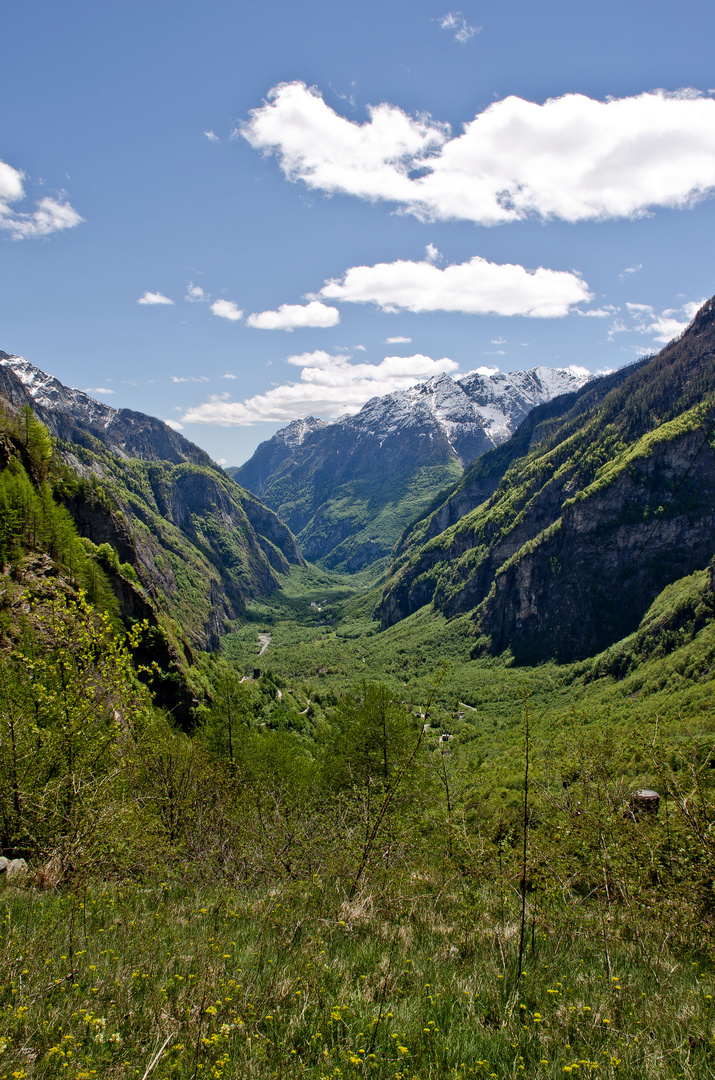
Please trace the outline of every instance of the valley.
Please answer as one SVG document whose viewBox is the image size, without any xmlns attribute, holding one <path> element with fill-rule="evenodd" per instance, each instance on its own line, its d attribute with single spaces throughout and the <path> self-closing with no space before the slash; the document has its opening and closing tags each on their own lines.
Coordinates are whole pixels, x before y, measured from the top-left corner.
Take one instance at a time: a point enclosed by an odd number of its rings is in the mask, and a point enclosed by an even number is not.
<svg viewBox="0 0 715 1080">
<path fill-rule="evenodd" d="M 707 1075 L 712 1046 L 714 742 L 715 302 L 706 303 L 683 335 L 656 355 L 537 402 L 472 459 L 425 456 L 401 426 L 425 421 L 411 399 L 369 404 L 358 417 L 389 417 L 395 431 L 352 455 L 352 475 L 335 468 L 344 425 L 294 424 L 259 450 L 279 514 L 160 420 L 94 403 L 18 357 L 0 357 L 0 687 L 0 824 L 3 852 L 22 867 L 0 890 L 6 1010 L 2 1053 L 29 1076 L 125 1076 L 137 1060 L 157 1078 L 196 1076 L 438 1078 L 587 1075 L 635 1078 Z M 413 393 L 433 407 L 454 395 L 443 379 Z M 642 791 L 658 792 L 657 811 L 642 809 Z M 398 447 L 405 453 L 380 484 Z"/>
</svg>

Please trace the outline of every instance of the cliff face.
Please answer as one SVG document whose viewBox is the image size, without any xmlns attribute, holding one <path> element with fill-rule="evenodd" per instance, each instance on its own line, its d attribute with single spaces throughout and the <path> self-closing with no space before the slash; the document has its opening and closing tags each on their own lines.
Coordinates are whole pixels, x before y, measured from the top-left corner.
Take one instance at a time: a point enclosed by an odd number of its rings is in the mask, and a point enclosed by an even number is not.
<svg viewBox="0 0 715 1080">
<path fill-rule="evenodd" d="M 587 381 L 587 375 L 569 370 L 538 368 L 531 372 L 499 373 L 474 372 L 457 381 L 444 374 L 410 389 L 370 400 L 359 413 L 329 424 L 312 418 L 296 421 L 262 444 L 246 464 L 230 471 L 241 484 L 254 491 L 285 520 L 298 537 L 305 555 L 330 567 L 353 571 L 388 555 L 408 522 L 423 514 L 439 490 L 453 486 L 468 463 L 505 440 L 533 407 L 567 390 L 575 390 Z"/>
<path fill-rule="evenodd" d="M 276 575 L 303 561 L 294 537 L 276 515 L 233 481 L 204 452 L 157 419 L 127 410 L 115 410 L 63 385 L 22 358 L 0 356 L 0 392 L 15 406 L 29 404 L 57 439 L 58 452 L 77 480 L 64 483 L 63 498 L 81 534 L 97 544 L 110 543 L 122 561 L 131 563 L 156 614 L 163 613 L 173 618 L 193 647 L 215 648 L 226 622 L 241 616 L 248 598 L 267 594 L 280 583 Z M 118 599 L 125 605 L 134 602 L 125 589 Z"/>
<path fill-rule="evenodd" d="M 488 649 L 497 653 L 510 646 L 519 660 L 540 659 L 547 655 L 566 661 L 599 651 L 637 628 L 643 614 L 666 585 L 709 564 L 715 548 L 715 454 L 709 444 L 704 445 L 701 425 L 656 446 L 616 476 L 611 484 L 562 505 L 559 519 L 497 570 L 488 596 L 476 615 L 477 631 L 489 636 Z M 682 476 L 690 466 L 687 496 L 674 499 L 661 524 L 656 523 Z M 464 600 L 455 598 L 448 607 L 458 611 Z"/>
<path fill-rule="evenodd" d="M 534 411 L 510 442 L 479 461 L 454 494 L 404 537 L 379 610 L 383 625 L 387 627 L 430 601 L 447 615 L 473 611 L 480 648 L 499 652 L 509 646 L 518 657 L 534 660 L 553 655 L 566 660 L 601 648 L 633 629 L 653 599 L 666 584 L 707 565 L 715 548 L 715 498 L 713 450 L 706 436 L 715 415 L 715 303 L 708 302 L 682 337 L 655 356 L 549 406 L 551 416 Z M 622 582 L 616 602 L 609 602 Z M 653 527 L 667 506 L 662 522 Z"/>
</svg>

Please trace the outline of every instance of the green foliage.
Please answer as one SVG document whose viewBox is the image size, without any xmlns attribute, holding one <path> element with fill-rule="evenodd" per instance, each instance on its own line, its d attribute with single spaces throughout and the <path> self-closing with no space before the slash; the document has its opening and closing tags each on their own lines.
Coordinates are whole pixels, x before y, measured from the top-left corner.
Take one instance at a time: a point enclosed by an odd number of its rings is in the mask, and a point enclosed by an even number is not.
<svg viewBox="0 0 715 1080">
<path fill-rule="evenodd" d="M 419 726 L 414 717 L 384 684 L 371 684 L 364 680 L 359 688 L 344 697 L 339 706 L 330 712 L 330 728 L 322 747 L 321 760 L 324 784 L 336 791 L 355 788 L 385 790 L 408 757 L 416 742 Z"/>
<path fill-rule="evenodd" d="M 6 466 L 0 473 L 0 570 L 30 553 L 45 553 L 66 572 L 70 581 L 87 592 L 89 599 L 116 618 L 118 611 L 117 601 L 103 571 L 96 561 L 88 555 L 86 545 L 79 537 L 71 517 L 65 508 L 55 502 L 51 486 L 46 477 L 53 446 L 46 430 L 27 410 L 22 417 L 22 431 L 26 441 L 22 446 L 29 454 L 34 476 L 29 475 L 20 456 L 10 456 Z M 5 423 L 11 433 L 20 421 L 16 419 Z M 109 545 L 104 545 L 113 558 L 118 560 Z"/>
<path fill-rule="evenodd" d="M 101 820 L 111 813 L 112 800 L 109 793 L 121 769 L 122 745 L 133 742 L 147 717 L 147 700 L 135 684 L 129 651 L 115 638 L 108 616 L 97 613 L 82 596 L 76 601 L 56 592 L 43 602 L 26 599 L 27 612 L 11 647 L 0 652 L 0 839 L 3 849 L 37 860 L 51 857 L 72 858 L 90 844 Z"/>
</svg>

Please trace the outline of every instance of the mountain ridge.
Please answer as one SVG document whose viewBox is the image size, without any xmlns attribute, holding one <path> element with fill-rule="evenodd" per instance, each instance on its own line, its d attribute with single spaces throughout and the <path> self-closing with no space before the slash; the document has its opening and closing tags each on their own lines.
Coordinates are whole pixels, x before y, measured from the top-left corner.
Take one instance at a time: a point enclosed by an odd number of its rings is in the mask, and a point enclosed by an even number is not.
<svg viewBox="0 0 715 1080">
<path fill-rule="evenodd" d="M 440 490 L 455 485 L 468 463 L 505 440 L 536 404 L 582 386 L 593 378 L 582 370 L 540 368 L 508 374 L 478 369 L 456 380 L 444 373 L 405 390 L 370 399 L 358 413 L 327 422 L 309 417 L 294 422 L 260 445 L 245 465 L 227 470 L 243 486 L 253 491 L 280 515 L 298 537 L 306 557 L 329 567 L 354 571 L 387 557 L 407 524 L 422 513 Z"/>
<path fill-rule="evenodd" d="M 688 329 L 659 353 L 582 390 L 557 413 L 539 423 L 538 413 L 506 444 L 478 461 L 462 487 L 404 537 L 378 608 L 383 627 L 390 626 L 429 602 L 448 616 L 472 611 L 480 648 L 498 654 L 509 648 L 522 659 L 540 660 L 549 655 L 571 661 L 585 649 L 600 649 L 634 628 L 653 597 L 676 578 L 705 568 L 715 548 L 715 451 L 708 440 L 715 403 L 715 298 L 702 307 Z M 622 578 L 622 591 L 616 609 L 605 608 L 609 594 Z M 657 532 L 650 533 L 667 506 L 672 507 Z"/>
<path fill-rule="evenodd" d="M 154 609 L 172 618 L 192 648 L 216 648 L 226 624 L 242 616 L 247 599 L 267 595 L 279 585 L 279 575 L 304 562 L 292 532 L 255 495 L 242 489 L 202 450 L 156 418 L 129 410 L 117 410 L 96 401 L 83 391 L 73 390 L 24 359 L 4 353 L 0 357 L 0 392 L 14 408 L 29 406 L 56 439 L 56 450 L 75 478 L 64 481 L 60 498 L 70 512 L 81 535 L 98 545 L 109 543 L 134 570 Z M 130 606 L 137 601 L 122 594 L 119 601 Z"/>
</svg>

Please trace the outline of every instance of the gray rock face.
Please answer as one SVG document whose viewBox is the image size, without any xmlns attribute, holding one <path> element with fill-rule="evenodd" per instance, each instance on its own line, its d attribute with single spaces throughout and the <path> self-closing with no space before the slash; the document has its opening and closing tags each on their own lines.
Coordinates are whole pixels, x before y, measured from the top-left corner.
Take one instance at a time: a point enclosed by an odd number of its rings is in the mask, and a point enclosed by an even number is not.
<svg viewBox="0 0 715 1080">
<path fill-rule="evenodd" d="M 0 880 L 6 884 L 19 885 L 24 883 L 28 873 L 28 864 L 23 858 L 10 860 L 4 857 L 0 857 Z"/>
</svg>

